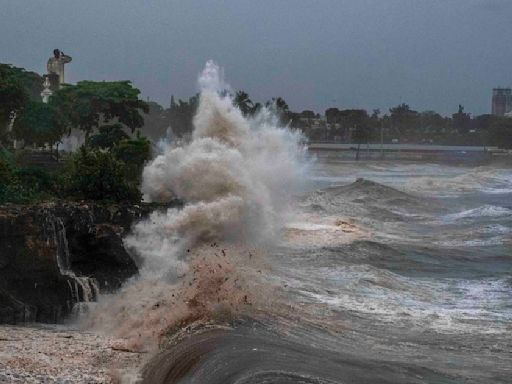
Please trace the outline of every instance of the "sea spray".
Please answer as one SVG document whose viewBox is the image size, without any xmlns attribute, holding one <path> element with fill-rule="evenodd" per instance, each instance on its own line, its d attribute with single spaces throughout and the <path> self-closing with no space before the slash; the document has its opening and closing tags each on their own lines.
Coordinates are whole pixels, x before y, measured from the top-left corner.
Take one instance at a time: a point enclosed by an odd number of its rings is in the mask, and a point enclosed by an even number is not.
<svg viewBox="0 0 512 384">
<path fill-rule="evenodd" d="M 300 134 L 278 124 L 278 120 L 264 107 L 256 117 L 247 118 L 235 107 L 223 81 L 221 69 L 210 60 L 199 78 L 200 100 L 194 123 L 194 129 L 190 142 L 180 145 L 163 146 L 163 152 L 144 168 L 142 190 L 146 201 L 165 202 L 178 198 L 184 202 L 183 208 L 154 212 L 148 219 L 137 224 L 124 244 L 141 262 L 141 272 L 139 278 L 129 283 L 116 295 L 102 297 L 96 311 L 87 320 L 93 327 L 126 339 L 126 347 L 136 350 L 155 348 L 164 336 L 193 322 L 216 321 L 219 317 L 226 318 L 226 314 L 238 314 L 249 308 L 258 308 L 261 302 L 268 301 L 271 294 L 264 287 L 256 286 L 256 276 L 267 268 L 262 257 L 264 246 L 277 236 L 288 212 L 290 203 L 303 185 L 308 165 L 305 148 Z"/>
<path fill-rule="evenodd" d="M 233 240 L 255 243 L 265 242 L 273 238 L 278 231 L 292 196 L 304 182 L 307 164 L 305 151 L 300 134 L 284 127 L 279 127 L 276 120 L 268 110 L 264 109 L 254 118 L 246 118 L 234 105 L 222 77 L 222 70 L 209 60 L 199 78 L 200 98 L 191 142 L 178 147 L 168 147 L 144 169 L 142 191 L 147 201 L 165 202 L 175 198 L 185 201 L 184 208 L 152 213 L 150 219 L 135 226 L 132 234 L 125 241 L 126 246 L 143 261 L 142 273 L 153 274 L 182 268 L 186 255 L 185 250 L 197 242 L 216 240 Z"/>
</svg>

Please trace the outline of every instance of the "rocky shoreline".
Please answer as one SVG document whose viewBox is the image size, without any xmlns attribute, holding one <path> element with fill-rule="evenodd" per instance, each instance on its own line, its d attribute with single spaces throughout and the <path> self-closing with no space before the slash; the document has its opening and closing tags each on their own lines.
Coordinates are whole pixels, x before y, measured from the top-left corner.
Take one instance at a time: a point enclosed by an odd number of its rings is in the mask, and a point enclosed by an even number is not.
<svg viewBox="0 0 512 384">
<path fill-rule="evenodd" d="M 90 302 L 96 301 L 99 294 L 114 292 L 128 279 L 138 273 L 138 262 L 123 247 L 123 238 L 130 230 L 133 224 L 149 215 L 154 210 L 179 206 L 179 201 L 166 205 L 144 204 L 104 204 L 92 202 L 63 202 L 29 205 L 0 205 L 0 325 L 0 364 L 0 383 L 135 383 L 139 381 L 138 372 L 146 359 L 145 353 L 125 349 L 123 340 L 72 328 L 73 322 L 68 320 Z"/>
<path fill-rule="evenodd" d="M 132 258 L 124 248 L 122 239 L 136 221 L 140 220 L 159 207 L 151 204 L 104 204 L 85 202 L 67 202 L 30 205 L 10 205 L 0 206 L 0 323 L 14 324 L 31 322 L 60 323 L 84 302 L 94 301 L 99 293 L 111 292 L 119 288 L 125 280 L 138 273 L 137 261 Z"/>
</svg>

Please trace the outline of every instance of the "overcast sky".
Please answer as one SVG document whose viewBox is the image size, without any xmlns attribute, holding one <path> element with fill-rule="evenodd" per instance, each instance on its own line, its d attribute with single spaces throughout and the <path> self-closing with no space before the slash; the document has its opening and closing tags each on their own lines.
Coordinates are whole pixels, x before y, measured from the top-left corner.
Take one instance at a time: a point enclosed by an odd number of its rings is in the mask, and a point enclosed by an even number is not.
<svg viewBox="0 0 512 384">
<path fill-rule="evenodd" d="M 225 76 L 233 88 L 246 90 L 254 100 L 264 101 L 274 96 L 283 96 L 293 110 L 313 109 L 322 113 L 327 107 L 379 109 L 383 111 L 403 101 L 420 110 L 434 110 L 446 114 L 454 112 L 460 102 L 473 114 L 489 113 L 492 87 L 512 85 L 512 0 L 281 0 L 183 1 L 161 0 L 0 0 L 0 62 L 9 63 L 42 73 L 46 72 L 46 61 L 55 47 L 74 57 L 67 67 L 67 82 L 83 80 L 132 80 L 145 96 L 168 106 L 171 94 L 184 98 L 196 93 L 196 76 L 208 59 L 213 59 L 225 68 Z"/>
</svg>

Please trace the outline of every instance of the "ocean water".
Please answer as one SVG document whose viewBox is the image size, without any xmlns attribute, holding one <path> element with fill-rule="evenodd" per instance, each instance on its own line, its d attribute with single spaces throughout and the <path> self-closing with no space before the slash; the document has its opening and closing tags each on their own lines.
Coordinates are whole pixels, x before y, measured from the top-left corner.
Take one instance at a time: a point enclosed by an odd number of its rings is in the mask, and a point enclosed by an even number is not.
<svg viewBox="0 0 512 384">
<path fill-rule="evenodd" d="M 246 118 L 233 104 L 220 67 L 209 61 L 199 78 L 200 101 L 190 142 L 163 146 L 162 152 L 144 169 L 142 189 L 147 200 L 165 202 L 175 197 L 184 201 L 184 207 L 153 212 L 150 218 L 135 225 L 124 243 L 140 263 L 140 276 L 127 283 L 118 294 L 102 298 L 87 320 L 90 326 L 126 340 L 126 350 L 158 351 L 141 373 L 144 383 L 244 384 L 249 383 L 511 383 L 512 363 L 512 170 L 498 166 L 458 167 L 436 164 L 368 162 L 323 163 L 309 157 L 300 134 L 280 125 L 270 109 L 263 109 L 258 116 Z"/>
<path fill-rule="evenodd" d="M 292 237 L 273 257 L 276 277 L 286 283 L 286 291 L 291 300 L 320 309 L 316 315 L 325 328 L 336 331 L 321 348 L 333 350 L 333 355 L 350 353 L 362 370 L 350 377 L 351 382 L 511 382 L 512 356 L 512 170 L 493 166 L 475 168 L 457 167 L 434 164 L 374 163 L 316 163 L 312 178 L 315 190 L 308 192 L 299 199 L 298 210 L 302 220 L 291 225 Z M 392 369 L 398 376 L 389 376 L 384 369 L 371 367 L 377 363 Z M 339 382 L 348 381 L 347 377 L 339 376 Z M 311 241 L 299 241 L 306 235 Z M 372 378 L 366 376 L 371 370 Z"/>
<path fill-rule="evenodd" d="M 240 320 L 233 328 L 197 334 L 159 356 L 146 371 L 146 382 L 235 383 L 511 383 L 512 366 L 512 170 L 492 166 L 476 168 L 458 167 L 434 164 L 377 163 L 342 163 L 315 164 L 308 189 L 296 197 L 295 209 L 281 235 L 281 242 L 267 251 L 269 268 L 259 275 L 257 285 L 272 287 L 274 307 Z M 183 361 L 192 356 L 200 356 L 199 360 L 183 371 Z"/>
</svg>

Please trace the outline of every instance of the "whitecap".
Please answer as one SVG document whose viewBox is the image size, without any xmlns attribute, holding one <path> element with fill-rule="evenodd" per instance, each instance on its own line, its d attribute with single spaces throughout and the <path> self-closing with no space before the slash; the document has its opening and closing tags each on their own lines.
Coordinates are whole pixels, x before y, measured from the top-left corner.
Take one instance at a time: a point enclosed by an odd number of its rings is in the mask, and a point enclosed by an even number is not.
<svg viewBox="0 0 512 384">
<path fill-rule="evenodd" d="M 443 220 L 448 222 L 457 220 L 462 219 L 470 218 L 491 217 L 499 217 L 512 215 L 512 210 L 504 207 L 491 205 L 484 205 L 479 207 L 443 216 Z"/>
</svg>

